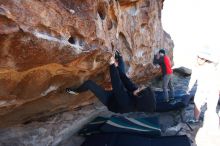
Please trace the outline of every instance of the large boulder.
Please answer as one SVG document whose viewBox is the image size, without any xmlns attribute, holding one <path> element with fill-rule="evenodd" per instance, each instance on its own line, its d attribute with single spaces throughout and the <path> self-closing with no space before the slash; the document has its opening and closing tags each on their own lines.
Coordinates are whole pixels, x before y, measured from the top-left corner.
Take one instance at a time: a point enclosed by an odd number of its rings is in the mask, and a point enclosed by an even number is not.
<svg viewBox="0 0 220 146">
<path fill-rule="evenodd" d="M 39 117 L 46 116 L 75 107 L 83 105 L 91 102 L 92 96 L 90 92 L 84 93 L 74 97 L 65 93 L 64 89 L 69 86 L 78 86 L 87 79 L 92 79 L 100 84 L 109 83 L 108 65 L 108 61 L 113 51 L 117 48 L 122 52 L 127 65 L 128 75 L 136 81 L 150 80 L 154 75 L 160 71 L 152 65 L 153 50 L 162 47 L 167 49 L 172 59 L 172 54 L 173 42 L 168 34 L 163 30 L 161 22 L 161 12 L 163 5 L 163 0 L 131 0 L 127 1 L 121 0 L 50 0 L 43 1 L 39 0 L 1 0 L 0 3 L 0 127 L 4 127 L 19 123 L 23 123 Z"/>
</svg>

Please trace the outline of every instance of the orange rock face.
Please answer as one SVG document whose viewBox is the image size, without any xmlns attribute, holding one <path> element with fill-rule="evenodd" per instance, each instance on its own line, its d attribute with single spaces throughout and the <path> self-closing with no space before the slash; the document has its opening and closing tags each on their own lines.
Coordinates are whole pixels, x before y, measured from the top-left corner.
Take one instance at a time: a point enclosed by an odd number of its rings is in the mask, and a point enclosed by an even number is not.
<svg viewBox="0 0 220 146">
<path fill-rule="evenodd" d="M 112 53 L 115 49 L 119 49 L 123 55 L 127 65 L 128 75 L 137 81 L 147 80 L 153 77 L 159 71 L 153 67 L 152 62 L 154 50 L 158 48 L 167 48 L 172 58 L 172 53 L 173 43 L 169 35 L 163 30 L 161 22 L 161 12 L 163 4 L 163 0 L 99 0 L 47 0 L 43 1 L 37 0 L 24 0 L 20 1 L 10 0 L 1 0 L 0 3 L 0 127 L 4 127 L 19 123 L 23 123 L 39 117 L 46 116 L 91 102 L 92 98 L 92 94 L 87 92 L 74 97 L 65 93 L 64 89 L 69 86 L 78 86 L 87 79 L 91 79 L 101 84 L 109 81 L 108 68 L 108 61 Z"/>
</svg>

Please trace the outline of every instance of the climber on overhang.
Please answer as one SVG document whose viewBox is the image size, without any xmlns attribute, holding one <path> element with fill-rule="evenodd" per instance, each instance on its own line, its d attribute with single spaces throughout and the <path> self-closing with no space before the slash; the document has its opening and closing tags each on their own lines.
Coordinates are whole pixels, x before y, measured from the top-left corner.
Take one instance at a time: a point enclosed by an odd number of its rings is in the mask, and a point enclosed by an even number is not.
<svg viewBox="0 0 220 146">
<path fill-rule="evenodd" d="M 94 82 L 90 80 L 87 81 L 83 83 L 80 87 L 76 88 L 72 87 L 66 89 L 67 92 L 71 94 L 78 94 L 79 92 L 83 92 L 88 90 L 92 91 L 95 95 L 103 104 L 107 106 L 109 110 L 115 112 L 124 113 L 138 111 L 147 112 L 151 112 L 155 111 L 156 105 L 154 94 L 150 87 L 144 88 L 146 87 L 137 87 L 127 76 L 125 72 L 125 64 L 121 55 L 119 51 L 115 51 L 115 56 L 112 56 L 109 63 L 110 63 L 110 74 L 111 80 L 112 90 L 109 91 L 105 90 Z"/>
</svg>

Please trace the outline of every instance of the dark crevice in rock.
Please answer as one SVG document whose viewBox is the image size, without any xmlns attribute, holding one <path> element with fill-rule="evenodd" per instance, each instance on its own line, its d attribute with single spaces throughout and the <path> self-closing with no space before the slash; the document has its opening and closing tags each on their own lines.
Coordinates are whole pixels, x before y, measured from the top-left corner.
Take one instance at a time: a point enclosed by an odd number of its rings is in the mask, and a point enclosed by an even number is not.
<svg viewBox="0 0 220 146">
<path fill-rule="evenodd" d="M 107 14 L 108 4 L 104 2 L 101 2 L 98 4 L 97 11 L 101 19 L 104 20 L 105 19 Z"/>
<path fill-rule="evenodd" d="M 123 50 L 121 51 L 125 53 L 122 53 L 126 56 L 124 57 L 126 61 L 131 61 L 132 57 L 132 50 L 125 36 L 121 31 L 119 34 L 119 41 L 120 45 L 119 43 L 121 49 Z M 129 64 L 127 63 L 126 63 L 127 65 Z"/>
<path fill-rule="evenodd" d="M 76 38 L 73 36 L 71 36 L 68 40 L 68 42 L 72 44 L 76 44 Z"/>
<path fill-rule="evenodd" d="M 114 50 L 114 45 L 112 41 L 111 44 L 112 50 Z"/>
<path fill-rule="evenodd" d="M 121 31 L 119 34 L 119 40 L 125 45 L 126 49 L 128 49 L 131 53 L 132 51 L 132 50 L 125 36 Z"/>
<path fill-rule="evenodd" d="M 143 23 L 142 25 L 141 23 L 141 30 L 143 33 L 145 29 L 146 30 L 148 26 L 148 24 L 147 23 Z"/>
<path fill-rule="evenodd" d="M 123 0 L 119 0 L 119 2 L 120 6 L 124 8 L 131 7 L 137 4 L 138 1 L 139 3 L 139 0 L 133 1 Z"/>
<path fill-rule="evenodd" d="M 140 47 L 141 48 L 149 47 L 151 46 L 146 46 L 145 44 L 141 44 Z M 147 51 L 149 51 L 148 49 Z"/>
<path fill-rule="evenodd" d="M 68 40 L 69 43 L 73 45 L 81 46 L 82 47 L 86 46 L 86 42 L 85 37 L 80 34 L 79 32 L 75 31 L 75 29 L 73 30 L 71 30 L 71 34 L 70 32 L 71 36 Z"/>
<path fill-rule="evenodd" d="M 144 26 L 147 26 L 147 23 L 143 23 L 142 25 L 141 23 L 141 27 L 142 29 L 146 27 Z"/>
</svg>

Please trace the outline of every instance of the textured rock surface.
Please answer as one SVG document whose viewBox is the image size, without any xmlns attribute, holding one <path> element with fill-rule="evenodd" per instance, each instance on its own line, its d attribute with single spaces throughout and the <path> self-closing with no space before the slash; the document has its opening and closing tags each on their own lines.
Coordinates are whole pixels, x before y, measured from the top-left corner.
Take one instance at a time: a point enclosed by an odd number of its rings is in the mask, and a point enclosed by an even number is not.
<svg viewBox="0 0 220 146">
<path fill-rule="evenodd" d="M 76 132 L 84 125 L 89 121 L 98 115 L 108 116 L 106 115 L 112 114 L 97 101 L 96 104 L 90 105 L 77 110 L 78 109 L 68 111 L 61 114 L 57 114 L 47 119 L 41 119 L 41 121 L 37 121 L 23 125 L 12 127 L 4 128 L 0 128 L 0 145 L 3 146 L 23 146 L 21 145 L 30 146 L 80 146 L 84 139 L 84 138 L 76 135 Z"/>
<path fill-rule="evenodd" d="M 108 81 L 108 67 L 107 62 L 113 50 L 117 48 L 121 51 L 126 61 L 128 68 L 128 74 L 137 81 L 147 80 L 152 78 L 153 74 L 158 72 L 151 63 L 153 55 L 154 49 L 163 47 L 168 49 L 169 54 L 172 58 L 172 53 L 173 43 L 170 37 L 163 29 L 161 23 L 161 11 L 163 4 L 163 0 L 131 0 L 127 1 L 123 0 L 48 0 L 44 1 L 38 0 L 1 0 L 0 3 L 0 127 L 26 122 L 36 118 L 46 116 L 78 106 L 88 103 L 92 97 L 92 93 L 85 93 L 73 98 L 62 90 L 71 85 L 78 86 L 84 81 L 89 78 L 95 80 L 101 84 Z"/>
</svg>

